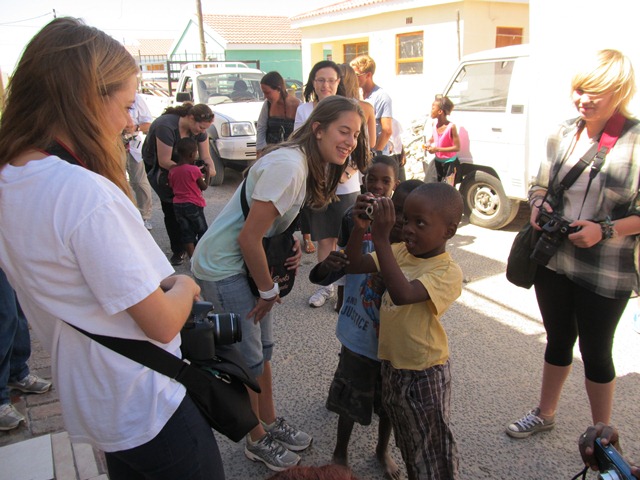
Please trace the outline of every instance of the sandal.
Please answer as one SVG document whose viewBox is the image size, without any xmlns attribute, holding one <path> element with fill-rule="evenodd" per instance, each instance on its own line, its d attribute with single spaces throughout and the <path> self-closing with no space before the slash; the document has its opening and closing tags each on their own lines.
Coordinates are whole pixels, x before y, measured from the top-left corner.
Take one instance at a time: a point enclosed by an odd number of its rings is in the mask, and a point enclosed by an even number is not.
<svg viewBox="0 0 640 480">
<path fill-rule="evenodd" d="M 304 249 L 305 253 L 310 254 L 315 253 L 316 249 L 313 242 L 312 241 L 309 234 L 304 234 L 303 237 L 304 245 Z"/>
</svg>

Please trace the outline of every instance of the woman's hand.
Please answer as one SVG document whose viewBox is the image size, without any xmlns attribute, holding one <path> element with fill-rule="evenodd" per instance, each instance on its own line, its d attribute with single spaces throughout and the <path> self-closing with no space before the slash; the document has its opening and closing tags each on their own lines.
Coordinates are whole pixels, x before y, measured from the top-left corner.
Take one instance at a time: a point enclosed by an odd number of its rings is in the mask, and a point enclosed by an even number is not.
<svg viewBox="0 0 640 480">
<path fill-rule="evenodd" d="M 552 213 L 553 211 L 552 207 L 546 202 L 543 202 L 544 198 L 544 194 L 540 195 L 537 195 L 533 197 L 530 203 L 531 212 L 530 215 L 530 223 L 534 229 L 540 231 L 542 228 L 538 225 L 537 220 L 541 209 L 544 208 L 545 212 Z"/>
<path fill-rule="evenodd" d="M 602 230 L 599 223 L 583 220 L 578 220 L 570 224 L 571 227 L 580 227 L 579 231 L 571 234 L 567 237 L 576 247 L 583 248 L 590 248 L 602 240 Z"/>
<path fill-rule="evenodd" d="M 254 324 L 256 324 L 264 318 L 271 310 L 275 303 L 281 303 L 280 295 L 276 295 L 273 299 L 267 300 L 260 298 L 258 298 L 256 305 L 247 315 L 247 319 L 254 318 Z"/>
<path fill-rule="evenodd" d="M 294 270 L 297 274 L 297 270 L 301 262 L 302 255 L 302 251 L 300 245 L 299 239 L 294 235 L 294 241 L 293 250 L 295 254 L 285 260 L 285 267 L 289 270 Z"/>
</svg>

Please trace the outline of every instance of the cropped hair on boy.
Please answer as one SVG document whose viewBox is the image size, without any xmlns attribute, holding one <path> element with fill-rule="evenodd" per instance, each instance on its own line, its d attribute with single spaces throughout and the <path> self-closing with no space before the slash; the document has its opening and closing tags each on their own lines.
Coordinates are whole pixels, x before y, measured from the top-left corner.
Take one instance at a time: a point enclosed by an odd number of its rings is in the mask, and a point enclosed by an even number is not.
<svg viewBox="0 0 640 480">
<path fill-rule="evenodd" d="M 198 145 L 195 139 L 188 137 L 184 137 L 179 140 L 176 145 L 176 151 L 181 159 L 184 158 L 188 158 L 198 150 Z"/>
<path fill-rule="evenodd" d="M 461 220 L 463 213 L 463 200 L 461 195 L 457 189 L 446 183 L 425 183 L 412 191 L 412 194 L 417 194 L 429 199 L 429 201 L 441 214 L 446 222 L 458 224 Z"/>
</svg>

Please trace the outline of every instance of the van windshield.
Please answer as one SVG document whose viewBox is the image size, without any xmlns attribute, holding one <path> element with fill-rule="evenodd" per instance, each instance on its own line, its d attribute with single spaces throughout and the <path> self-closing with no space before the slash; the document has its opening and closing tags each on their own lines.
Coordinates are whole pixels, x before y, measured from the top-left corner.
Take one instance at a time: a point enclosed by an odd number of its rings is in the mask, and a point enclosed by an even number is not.
<svg viewBox="0 0 640 480">
<path fill-rule="evenodd" d="M 457 111 L 482 111 L 505 112 L 506 108 L 510 83 L 514 65 L 514 60 L 498 60 L 465 65 L 460 71 L 446 94 L 453 102 Z"/>
</svg>

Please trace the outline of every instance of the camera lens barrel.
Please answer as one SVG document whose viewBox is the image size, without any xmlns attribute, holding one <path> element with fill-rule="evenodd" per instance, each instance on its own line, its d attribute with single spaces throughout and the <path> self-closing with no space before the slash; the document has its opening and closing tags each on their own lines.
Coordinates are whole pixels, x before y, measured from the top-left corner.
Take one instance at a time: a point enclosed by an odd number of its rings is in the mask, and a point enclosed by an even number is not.
<svg viewBox="0 0 640 480">
<path fill-rule="evenodd" d="M 242 341 L 242 335 L 240 319 L 238 315 L 234 313 L 222 313 L 220 314 L 210 313 L 207 318 L 213 325 L 213 334 L 214 340 L 217 345 L 227 345 Z"/>
</svg>

